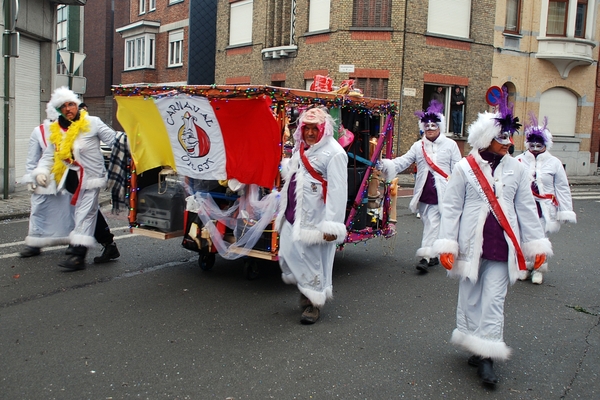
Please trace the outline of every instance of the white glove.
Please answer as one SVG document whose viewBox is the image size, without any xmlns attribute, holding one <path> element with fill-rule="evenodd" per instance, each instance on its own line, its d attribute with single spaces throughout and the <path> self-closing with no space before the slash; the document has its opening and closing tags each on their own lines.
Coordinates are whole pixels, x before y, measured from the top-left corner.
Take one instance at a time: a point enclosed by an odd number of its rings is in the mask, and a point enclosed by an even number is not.
<svg viewBox="0 0 600 400">
<path fill-rule="evenodd" d="M 48 176 L 44 174 L 40 174 L 36 176 L 36 180 L 39 185 L 44 187 L 48 186 L 47 185 Z"/>
<path fill-rule="evenodd" d="M 27 188 L 29 192 L 33 192 L 37 186 L 33 183 L 27 183 Z"/>
<path fill-rule="evenodd" d="M 375 163 L 374 167 L 377 171 L 381 171 L 385 168 L 384 167 L 383 163 L 379 160 Z"/>
</svg>

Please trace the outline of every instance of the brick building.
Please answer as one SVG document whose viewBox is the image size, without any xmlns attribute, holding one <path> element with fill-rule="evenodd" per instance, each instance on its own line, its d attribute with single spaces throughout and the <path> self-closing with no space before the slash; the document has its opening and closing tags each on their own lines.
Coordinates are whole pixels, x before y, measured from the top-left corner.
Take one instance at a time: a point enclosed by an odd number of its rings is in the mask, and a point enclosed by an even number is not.
<svg viewBox="0 0 600 400">
<path fill-rule="evenodd" d="M 598 102 L 596 83 L 598 54 L 597 42 L 600 34 L 596 21 L 600 17 L 597 3 L 584 1 L 543 1 L 530 3 L 512 0 L 498 1 L 494 35 L 494 61 L 491 84 L 508 87 L 515 105 L 515 112 L 525 122 L 530 112 L 541 117 L 548 116 L 554 143 L 551 152 L 561 160 L 566 169 L 568 175 L 588 175 L 596 172 L 598 164 L 598 137 L 600 130 L 593 134 L 593 122 L 597 126 L 599 111 L 594 111 L 594 98 Z M 515 139 L 517 153 L 523 150 L 523 135 Z"/>
</svg>

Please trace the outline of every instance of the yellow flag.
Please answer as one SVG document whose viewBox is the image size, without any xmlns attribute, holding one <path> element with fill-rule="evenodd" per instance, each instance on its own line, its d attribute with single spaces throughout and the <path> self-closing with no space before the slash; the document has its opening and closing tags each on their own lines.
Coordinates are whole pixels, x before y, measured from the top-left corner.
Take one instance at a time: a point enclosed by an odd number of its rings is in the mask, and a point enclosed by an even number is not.
<svg viewBox="0 0 600 400">
<path fill-rule="evenodd" d="M 117 118 L 127 135 L 131 153 L 138 174 L 153 168 L 163 166 L 168 166 L 176 170 L 176 165 L 168 134 L 162 118 L 154 103 L 153 99 L 140 96 L 115 96 L 118 105 Z"/>
</svg>

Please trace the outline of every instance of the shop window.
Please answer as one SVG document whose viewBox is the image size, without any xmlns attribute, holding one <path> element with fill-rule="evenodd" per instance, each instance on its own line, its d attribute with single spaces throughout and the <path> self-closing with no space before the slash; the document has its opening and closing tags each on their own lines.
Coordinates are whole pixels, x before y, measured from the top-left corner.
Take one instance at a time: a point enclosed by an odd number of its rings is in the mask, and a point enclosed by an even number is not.
<svg viewBox="0 0 600 400">
<path fill-rule="evenodd" d="M 392 3 L 391 0 L 354 0 L 353 5 L 353 17 L 352 26 L 361 28 L 364 27 L 374 28 L 383 27 L 391 27 L 391 7 Z"/>
<path fill-rule="evenodd" d="M 309 0 L 309 18 L 308 31 L 311 32 L 329 30 L 330 26 L 330 0 Z"/>
<path fill-rule="evenodd" d="M 567 20 L 568 0 L 550 0 L 548 6 L 547 29 L 546 35 L 550 36 L 566 36 Z"/>
<path fill-rule="evenodd" d="M 521 0 L 507 0 L 505 30 L 503 30 L 507 33 L 518 34 L 520 31 L 521 5 Z"/>
<path fill-rule="evenodd" d="M 245 0 L 236 2 L 230 4 L 230 30 L 229 45 L 231 46 L 247 44 L 252 44 L 252 24 L 253 20 L 252 16 L 253 12 L 253 0 Z"/>
<path fill-rule="evenodd" d="M 469 38 L 471 14 L 471 0 L 429 0 L 428 7 L 428 11 L 427 32 L 436 34 L 461 38 Z"/>
</svg>

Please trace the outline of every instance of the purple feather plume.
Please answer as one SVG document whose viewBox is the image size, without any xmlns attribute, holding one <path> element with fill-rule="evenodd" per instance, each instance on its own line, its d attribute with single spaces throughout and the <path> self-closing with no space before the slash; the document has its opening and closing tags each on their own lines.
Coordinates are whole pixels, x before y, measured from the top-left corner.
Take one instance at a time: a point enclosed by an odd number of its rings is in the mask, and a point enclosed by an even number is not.
<svg viewBox="0 0 600 400">
<path fill-rule="evenodd" d="M 513 104 L 508 101 L 508 92 L 507 88 L 503 85 L 501 93 L 499 99 L 497 96 L 495 99 L 498 105 L 498 112 L 501 116 L 496 118 L 497 124 L 501 126 L 501 132 L 509 132 L 513 134 L 517 132 L 522 125 L 519 122 L 519 117 L 513 117 Z"/>
</svg>

